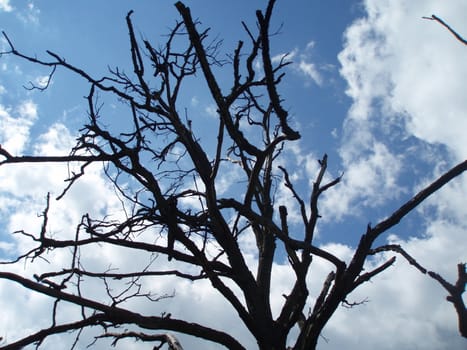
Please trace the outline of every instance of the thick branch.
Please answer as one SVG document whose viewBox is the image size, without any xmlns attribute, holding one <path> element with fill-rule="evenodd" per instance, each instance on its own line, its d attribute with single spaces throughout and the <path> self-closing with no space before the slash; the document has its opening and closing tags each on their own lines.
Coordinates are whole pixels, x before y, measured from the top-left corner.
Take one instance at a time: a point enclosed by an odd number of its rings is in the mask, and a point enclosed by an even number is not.
<svg viewBox="0 0 467 350">
<path fill-rule="evenodd" d="M 379 235 L 396 225 L 408 214 L 426 199 L 452 180 L 467 170 L 467 161 L 464 161 L 452 168 L 414 196 L 386 219 L 380 222 L 374 227 L 368 226 L 367 231 L 361 238 L 357 249 L 346 273 L 347 275 L 349 286 L 360 272 L 366 258 L 370 252 L 372 244 Z"/>
<path fill-rule="evenodd" d="M 465 291 L 465 287 L 467 283 L 467 279 L 466 264 L 461 262 L 458 266 L 458 279 L 455 285 L 451 284 L 438 274 L 429 270 L 428 275 L 439 282 L 450 294 L 446 299 L 453 304 L 456 310 L 458 317 L 458 325 L 460 334 L 467 339 L 467 310 L 462 296 Z"/>
<path fill-rule="evenodd" d="M 425 275 L 427 271 L 409 254 L 399 245 L 393 244 L 389 244 L 391 245 L 386 245 L 373 249 L 368 253 L 372 255 L 385 251 L 393 251 L 398 253 L 404 257 L 407 261 Z"/>
<path fill-rule="evenodd" d="M 66 324 L 57 325 L 49 328 L 44 329 L 19 340 L 4 346 L 0 346 L 0 350 L 15 350 L 20 349 L 30 344 L 36 343 L 40 344 L 43 340 L 49 336 L 54 334 L 58 334 L 80 329 L 90 326 L 102 324 L 101 325 L 110 320 L 104 314 L 100 313 L 91 316 L 82 320 Z"/>
<path fill-rule="evenodd" d="M 57 163 L 80 162 L 90 162 L 109 161 L 113 161 L 122 157 L 126 155 L 122 153 L 117 153 L 109 155 L 106 154 L 91 156 L 70 155 L 66 156 L 12 156 L 8 157 L 0 162 L 0 165 L 6 164 L 23 163 Z"/>
<path fill-rule="evenodd" d="M 395 257 L 391 257 L 390 259 L 385 262 L 381 265 L 369 272 L 363 274 L 358 277 L 355 282 L 354 285 L 353 289 L 357 288 L 359 285 L 370 280 L 373 277 L 382 272 L 388 268 L 393 265 L 396 259 Z"/>
<path fill-rule="evenodd" d="M 257 17 L 260 28 L 262 49 L 262 60 L 269 97 L 275 112 L 279 119 L 282 130 L 289 140 L 296 140 L 301 137 L 298 131 L 293 130 L 288 124 L 287 120 L 288 116 L 288 112 L 282 107 L 280 97 L 277 91 L 277 82 L 274 76 L 274 71 L 271 58 L 269 40 L 269 26 L 273 8 L 275 1 L 269 1 L 269 3 L 265 15 L 262 14 L 261 11 L 257 11 Z"/>
<path fill-rule="evenodd" d="M 190 9 L 180 2 L 177 2 L 175 5 L 182 17 L 189 35 L 190 40 L 194 47 L 204 75 L 212 96 L 217 105 L 219 114 L 223 120 L 230 135 L 238 144 L 241 149 L 250 154 L 255 155 L 259 154 L 260 150 L 250 143 L 247 140 L 241 132 L 233 123 L 229 110 L 229 106 L 226 102 L 221 90 L 213 73 L 210 64 L 207 59 L 206 52 L 203 46 L 201 37 L 196 29 L 194 22 L 191 15 Z"/>
<path fill-rule="evenodd" d="M 230 349 L 244 350 L 243 346 L 229 334 L 196 324 L 176 319 L 166 317 L 146 316 L 121 308 L 107 305 L 79 296 L 63 292 L 63 291 L 45 286 L 27 279 L 15 274 L 6 272 L 0 272 L 0 278 L 16 282 L 22 285 L 26 288 L 49 296 L 98 311 L 102 312 L 108 320 L 115 324 L 134 324 L 146 329 L 163 329 L 177 331 L 198 337 L 218 343 Z"/>
<path fill-rule="evenodd" d="M 460 163 L 448 171 L 424 189 L 422 190 L 397 210 L 388 218 L 378 223 L 375 227 L 371 229 L 368 236 L 373 239 L 379 236 L 381 233 L 386 231 L 400 222 L 400 220 L 414 209 L 427 198 L 436 192 L 442 187 L 467 170 L 467 160 Z"/>
<path fill-rule="evenodd" d="M 439 17 L 433 14 L 431 17 L 421 17 L 424 19 L 430 20 L 434 20 L 441 24 L 443 26 L 460 42 L 465 45 L 467 45 L 467 40 L 465 39 L 459 34 L 451 27 L 444 21 Z"/>
</svg>

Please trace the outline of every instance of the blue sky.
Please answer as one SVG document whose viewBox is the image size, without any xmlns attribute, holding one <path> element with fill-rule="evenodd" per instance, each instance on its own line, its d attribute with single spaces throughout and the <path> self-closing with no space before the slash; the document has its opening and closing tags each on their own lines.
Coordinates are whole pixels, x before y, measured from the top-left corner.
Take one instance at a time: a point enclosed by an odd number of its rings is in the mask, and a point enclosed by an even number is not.
<svg viewBox="0 0 467 350">
<path fill-rule="evenodd" d="M 272 40 L 272 54 L 278 58 L 288 53 L 292 62 L 279 89 L 291 116 L 291 123 L 302 133 L 302 140 L 287 147 L 281 162 L 292 169 L 291 174 L 303 193 L 308 190 L 317 170 L 317 160 L 326 152 L 329 156 L 329 178 L 344 174 L 342 183 L 322 198 L 318 243 L 347 260 L 367 223 L 375 223 L 393 211 L 419 189 L 445 170 L 464 159 L 467 153 L 467 66 L 467 50 L 439 25 L 421 18 L 435 13 L 467 37 L 466 1 L 378 1 L 298 1 L 278 1 L 272 26 L 281 30 Z M 51 50 L 97 77 L 105 75 L 108 67 L 119 67 L 129 70 L 130 57 L 125 16 L 130 9 L 137 34 L 154 42 L 163 42 L 164 36 L 179 18 L 172 1 L 82 1 L 68 2 L 0 0 L 0 25 L 20 51 L 46 59 L 46 50 Z M 354 294 L 355 300 L 368 298 L 370 302 L 352 310 L 340 309 L 325 331 L 319 349 L 415 349 L 463 348 L 466 342 L 457 335 L 456 316 L 441 287 L 415 271 L 399 257 L 397 265 Z M 49 89 L 43 92 L 24 90 L 29 82 L 41 83 L 49 71 L 3 55 L 0 59 L 0 144 L 14 154 L 66 154 L 86 116 L 87 83 L 61 70 L 56 73 Z M 461 177 L 406 219 L 383 239 L 404 245 L 420 262 L 454 280 L 456 263 L 467 260 L 466 219 L 467 180 Z M 59 193 L 68 169 L 64 167 L 0 167 L 0 258 L 26 250 L 29 243 L 9 234 L 17 229 L 37 230 L 39 222 L 36 214 L 42 211 L 46 192 Z M 58 235 L 73 227 L 83 213 L 117 212 L 120 203 L 97 166 L 62 201 L 53 203 L 50 230 Z M 211 35 L 224 40 L 220 56 L 231 53 L 238 39 L 245 39 L 240 20 L 253 26 L 255 9 L 265 7 L 265 1 L 204 1 L 186 1 L 203 26 L 211 28 Z M 187 319 L 215 324 L 228 329 L 238 322 L 233 315 L 210 316 L 225 306 L 206 284 L 192 286 L 183 282 L 163 281 L 153 288 L 163 293 L 177 290 L 177 297 L 160 306 Z M 0 321 L 0 337 L 15 339 L 21 336 L 21 331 L 33 331 L 40 324 L 47 324 L 50 311 L 39 297 L 0 281 L 0 305 L 5 316 Z M 195 127 L 204 144 L 212 147 L 210 127 L 213 106 L 202 83 L 193 81 L 184 93 L 184 105 L 196 119 Z M 104 96 L 107 122 L 114 128 L 124 125 L 125 110 L 115 101 Z M 279 298 L 290 281 L 290 270 L 279 260 L 274 270 L 279 279 L 273 291 Z M 17 272 L 29 276 L 44 266 L 39 263 L 33 266 L 14 266 Z M 231 330 L 251 349 L 251 340 L 240 326 Z M 313 276 L 325 276 L 331 267 L 317 261 Z M 277 198 L 293 207 L 290 195 L 280 186 Z M 230 77 L 228 68 L 218 72 L 228 84 Z M 183 339 L 186 348 L 200 346 L 194 340 Z M 66 257 L 59 254 L 52 263 L 59 265 Z M 26 321 L 21 314 L 26 307 L 32 316 Z M 309 283 L 320 287 L 321 280 L 317 278 Z M 132 257 L 123 256 L 122 261 L 132 262 Z M 142 344 L 136 344 L 130 349 L 143 349 Z M 235 184 L 235 176 L 224 180 Z M 7 42 L 1 40 L 2 52 Z M 67 337 L 57 340 L 66 344 Z M 250 242 L 244 242 L 247 253 Z"/>
</svg>

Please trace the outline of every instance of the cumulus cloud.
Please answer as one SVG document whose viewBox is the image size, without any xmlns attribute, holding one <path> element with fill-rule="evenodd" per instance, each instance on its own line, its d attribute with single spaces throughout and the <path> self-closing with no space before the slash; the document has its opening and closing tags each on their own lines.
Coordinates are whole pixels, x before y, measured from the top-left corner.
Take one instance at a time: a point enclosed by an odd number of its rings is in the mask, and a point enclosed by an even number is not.
<svg viewBox="0 0 467 350">
<path fill-rule="evenodd" d="M 465 341 L 457 333 L 457 316 L 452 305 L 446 301 L 446 292 L 438 283 L 417 271 L 399 256 L 395 265 L 355 291 L 349 298 L 350 302 L 367 301 L 351 309 L 340 308 L 325 329 L 323 335 L 328 341 L 321 340 L 320 349 L 340 349 L 344 347 L 348 349 L 414 349 L 414 344 L 425 349 L 437 349 L 441 348 L 460 349 L 465 346 Z M 421 263 L 428 269 L 438 271 L 453 284 L 456 280 L 456 266 L 460 257 L 465 256 L 465 247 L 460 244 L 464 239 L 465 227 L 461 228 L 439 221 L 427 232 L 427 236 L 422 239 L 411 238 L 407 239 L 392 237 L 390 242 L 400 244 Z M 367 265 L 368 269 L 390 257 L 390 253 Z"/>
<path fill-rule="evenodd" d="M 20 154 L 26 146 L 29 137 L 30 129 L 37 117 L 37 105 L 29 99 L 20 103 L 16 108 L 6 107 L 0 104 L 0 143 L 4 149 L 14 155 Z"/>
<path fill-rule="evenodd" d="M 0 237 L 0 254 L 2 261 L 25 253 L 36 245 L 32 240 L 18 233 L 12 233 L 21 230 L 31 234 L 37 235 L 41 227 L 43 218 L 41 214 L 46 206 L 46 193 L 51 193 L 47 234 L 60 239 L 73 239 L 76 233 L 76 226 L 80 223 L 82 215 L 88 213 L 91 217 L 100 218 L 105 215 L 111 218 L 123 218 L 122 203 L 104 176 L 100 165 L 88 167 L 86 175 L 79 180 L 74 185 L 60 201 L 54 200 L 68 184 L 64 181 L 73 169 L 73 165 L 59 164 L 47 165 L 19 165 L 0 168 L 0 207 L 3 231 Z M 53 301 L 29 290 L 19 288 L 14 283 L 1 280 L 0 296 L 3 317 L 0 321 L 1 335 L 5 341 L 12 341 L 50 325 L 51 310 Z M 6 141 L 15 149 L 24 149 L 25 144 L 33 143 L 32 154 L 66 155 L 75 142 L 75 138 L 65 126 L 59 123 L 51 125 L 45 133 L 33 139 L 29 136 L 29 129 L 37 116 L 32 101 L 14 109 L 23 119 L 24 139 L 10 138 Z M 139 271 L 150 262 L 145 256 L 129 257 L 113 247 L 101 246 L 83 248 L 81 255 L 81 262 L 95 271 L 106 271 L 116 256 L 120 257 L 118 262 L 127 267 L 140 266 Z M 70 267 L 72 251 L 66 249 L 50 251 L 46 254 L 48 261 L 39 259 L 25 264 L 3 265 L 2 269 L 31 278 L 35 274 Z M 83 295 L 103 300 L 105 296 L 105 287 L 97 282 L 83 288 Z M 80 312 L 78 308 L 62 302 L 59 306 L 59 321 L 70 320 Z M 52 342 L 46 342 L 44 348 L 49 349 L 58 346 L 66 348 L 72 340 L 67 335 Z M 8 129 L 15 125 L 15 119 L 9 119 Z M 18 310 L 28 310 L 28 317 L 25 319 L 23 312 Z M 22 327 L 10 327 L 20 323 Z"/>
<path fill-rule="evenodd" d="M 466 126 L 467 101 L 465 95 L 467 76 L 466 60 L 467 52 L 444 28 L 420 17 L 434 13 L 446 20 L 461 33 L 467 33 L 467 26 L 462 14 L 467 12 L 467 4 L 462 1 L 443 3 L 435 1 L 415 2 L 366 0 L 364 4 L 365 16 L 355 21 L 345 32 L 343 49 L 339 56 L 342 76 L 348 84 L 347 94 L 353 102 L 343 127 L 343 138 L 339 152 L 343 161 L 344 178 L 339 190 L 327 193 L 322 205 L 342 215 L 359 214 L 361 209 L 379 205 L 389 199 L 397 199 L 414 193 L 456 162 L 466 158 L 467 144 L 463 131 Z M 465 347 L 465 341 L 457 335 L 456 315 L 452 306 L 445 299 L 446 292 L 434 281 L 421 274 L 399 258 L 396 266 L 352 294 L 356 301 L 368 299 L 368 303 L 350 310 L 341 309 L 330 322 L 323 335 L 329 339 L 329 344 L 322 339 L 320 346 L 324 349 L 354 348 L 365 349 L 412 349 L 415 344 L 426 349 L 449 348 L 459 349 Z M 456 279 L 456 264 L 465 260 L 465 199 L 467 194 L 466 179 L 460 178 L 444 188 L 419 209 L 423 222 L 418 229 L 424 232 L 422 236 L 416 236 L 416 232 L 405 232 L 410 238 L 390 236 L 389 241 L 399 243 L 430 269 L 440 272 L 453 283 Z M 416 185 L 406 188 L 401 180 L 408 170 Z"/>
<path fill-rule="evenodd" d="M 361 215 L 363 208 L 372 208 L 380 206 L 386 203 L 388 199 L 398 198 L 400 194 L 405 192 L 405 190 L 398 181 L 397 177 L 402 165 L 401 157 L 392 153 L 383 143 L 372 140 L 372 145 L 371 150 L 354 158 L 344 157 L 344 175 L 341 182 L 335 190 L 328 191 L 324 194 L 322 204 L 323 212 L 332 213 L 332 220 L 338 220 L 347 215 Z M 329 217 L 325 216 L 324 220 Z M 341 151 L 346 155 L 345 151 Z"/>
<path fill-rule="evenodd" d="M 467 57 L 466 49 L 446 32 L 444 28 L 421 18 L 424 14 L 437 13 L 448 21 L 461 32 L 467 32 L 467 25 L 460 14 L 467 11 L 466 2 L 459 1 L 442 4 L 435 1 L 428 1 L 421 4 L 413 2 L 409 4 L 402 1 L 382 4 L 372 1 L 366 1 L 368 17 L 355 22 L 345 33 L 346 45 L 339 57 L 342 64 L 341 72 L 349 84 L 347 92 L 355 101 L 350 114 L 350 118 L 375 118 L 379 108 L 385 115 L 398 114 L 411 134 L 428 142 L 438 142 L 448 145 L 462 160 L 467 150 L 467 144 L 461 134 L 466 122 L 467 104 L 464 93 L 467 70 L 464 63 Z"/>
<path fill-rule="evenodd" d="M 376 102 L 382 103 L 386 113 L 400 114 L 406 123 L 410 133 L 429 142 L 440 142 L 448 145 L 459 154 L 465 154 L 467 147 L 459 133 L 465 126 L 467 105 L 463 93 L 463 88 L 467 73 L 464 63 L 467 56 L 465 48 L 448 35 L 442 27 L 421 19 L 421 15 L 436 12 L 454 24 L 461 32 L 467 28 L 460 16 L 467 8 L 464 2 L 446 4 L 430 1 L 420 4 L 412 3 L 408 4 L 398 1 L 390 5 L 367 1 L 368 17 L 355 22 L 346 32 L 346 46 L 340 55 L 342 66 L 341 72 L 349 84 L 347 92 L 355 101 L 350 114 L 351 118 L 369 118 L 374 111 Z"/>
<path fill-rule="evenodd" d="M 321 212 L 330 212 L 338 218 L 364 213 L 363 209 L 381 206 L 389 200 L 405 198 L 430 182 L 451 164 L 465 158 L 467 144 L 463 135 L 467 102 L 462 96 L 466 88 L 465 48 L 454 40 L 442 27 L 421 19 L 423 15 L 434 13 L 451 20 L 454 27 L 464 34 L 467 30 L 460 14 L 466 12 L 465 3 L 440 4 L 436 2 L 420 3 L 365 1 L 366 16 L 355 21 L 345 32 L 345 46 L 339 57 L 342 65 L 341 74 L 348 84 L 347 94 L 353 101 L 343 127 L 343 137 L 339 153 L 342 158 L 343 181 L 335 190 L 326 192 L 321 203 Z M 452 305 L 445 301 L 446 292 L 437 282 L 425 276 L 399 257 L 395 266 L 353 293 L 350 302 L 368 300 L 364 304 L 350 309 L 340 308 L 326 328 L 319 345 L 321 349 L 393 349 L 412 349 L 415 343 L 428 350 L 446 347 L 458 349 L 465 347 L 465 341 L 457 333 L 457 316 Z M 465 199 L 467 194 L 467 182 L 462 177 L 439 192 L 418 210 L 424 220 L 419 229 L 424 234 L 416 237 L 417 232 L 406 232 L 408 237 L 388 236 L 388 242 L 400 244 L 428 269 L 438 271 L 452 283 L 456 280 L 456 264 L 465 260 L 464 234 L 466 227 Z M 403 185 L 402 178 L 412 166 L 413 159 L 419 159 L 424 166 L 422 170 L 411 172 L 410 176 L 418 176 L 414 188 Z M 331 268 L 325 264 L 316 263 L 312 274 L 317 280 L 309 280 L 310 286 L 319 291 L 319 282 Z M 325 248 L 332 249 L 344 259 L 348 259 L 352 251 L 350 246 L 328 243 Z M 389 258 L 389 253 L 367 264 L 369 269 Z M 303 170 L 299 169 L 293 175 L 295 180 L 303 177 Z"/>
<path fill-rule="evenodd" d="M 348 94 L 354 101 L 343 129 L 344 137 L 340 152 L 343 160 L 344 180 L 338 190 L 327 193 L 322 207 L 343 215 L 360 202 L 363 208 L 379 204 L 414 189 L 400 188 L 399 181 L 408 155 L 394 149 L 390 133 L 396 125 L 403 138 L 414 137 L 425 143 L 437 143 L 445 145 L 454 159 L 465 159 L 466 142 L 463 135 L 466 106 L 461 94 L 465 89 L 464 51 L 457 51 L 456 42 L 434 23 L 421 21 L 420 17 L 435 12 L 451 21 L 463 32 L 461 14 L 467 13 L 463 3 L 417 2 L 368 0 L 364 3 L 367 16 L 355 22 L 346 32 L 345 47 L 340 56 L 342 66 L 341 73 L 348 83 Z M 395 266 L 354 292 L 349 301 L 369 301 L 352 309 L 340 308 L 325 330 L 318 346 L 322 349 L 414 349 L 414 344 L 423 349 L 451 348 L 462 349 L 466 343 L 457 334 L 456 316 L 452 307 L 445 299 L 445 293 L 436 282 L 421 274 L 400 258 Z M 389 236 L 389 242 L 401 244 L 428 268 L 441 272 L 452 283 L 455 279 L 455 265 L 465 258 L 465 216 L 466 181 L 459 180 L 435 196 L 420 212 L 430 214 L 433 220 L 423 223 L 425 234 L 421 237 Z M 0 180 L 3 194 L 0 198 L 0 211 L 7 221 L 6 230 L 26 229 L 36 233 L 41 221 L 37 214 L 43 210 L 47 191 L 58 194 L 63 187 L 69 168 L 52 166 L 1 169 Z M 148 310 L 146 301 L 135 303 L 136 309 L 156 314 L 169 310 L 188 320 L 203 322 L 232 332 L 248 348 L 255 348 L 255 342 L 250 338 L 234 313 L 208 283 L 194 283 L 166 278 L 149 285 L 159 295 L 176 291 L 175 298 L 151 305 L 154 309 Z M 59 203 L 52 202 L 50 230 L 61 237 L 74 234 L 74 228 L 83 213 L 120 213 L 121 202 L 107 185 L 99 167 L 90 170 Z M 2 305 L 1 336 L 9 340 L 50 325 L 50 304 L 42 297 L 7 284 L 0 289 L 0 301 Z M 16 108 L 0 106 L 0 135 L 2 145 L 12 153 L 21 154 L 31 142 L 30 130 L 37 117 L 37 106 L 31 101 L 26 101 Z M 74 141 L 72 133 L 62 124 L 54 124 L 36 140 L 33 153 L 61 154 L 67 151 Z M 106 268 L 109 261 L 118 257 L 121 264 L 129 268 L 147 263 L 142 256 L 128 255 L 108 246 L 84 251 L 91 267 Z M 290 176 L 294 181 L 304 180 L 308 189 L 319 167 L 313 154 L 304 155 L 299 146 L 292 146 L 288 154 L 292 163 L 302 165 Z M 278 262 L 274 265 L 273 308 L 276 313 L 284 301 L 282 295 L 289 290 L 293 276 L 288 266 Z M 326 275 L 333 267 L 317 258 L 309 278 L 311 291 L 310 306 Z M 26 249 L 29 243 L 14 238 L 0 242 L 2 255 Z M 329 242 L 324 247 L 347 262 L 354 249 L 349 245 Z M 70 252 L 54 252 L 52 264 L 65 266 Z M 302 74 L 318 83 L 309 59 L 304 59 Z M 65 348 L 65 335 L 45 344 L 44 349 Z M 285 188 L 278 188 L 277 199 L 293 206 L 290 194 Z M 198 348 L 202 346 L 197 340 L 182 338 L 185 348 Z M 27 273 L 32 274 L 44 267 L 45 261 L 35 266 L 27 265 Z M 419 180 L 418 186 L 431 180 L 434 174 L 430 171 Z M 369 269 L 390 256 L 385 256 L 368 264 Z M 247 254 L 251 266 L 255 265 L 257 257 Z M 203 343 L 203 349 L 218 349 L 215 345 Z M 241 243 L 246 247 L 255 243 L 245 238 Z M 25 273 L 22 265 L 14 267 L 18 273 Z M 165 261 L 158 261 L 161 268 L 169 268 Z M 206 114 L 215 114 L 214 108 L 208 108 Z M 28 310 L 28 319 L 18 310 Z M 87 293 L 98 293 L 95 285 Z M 101 348 L 109 348 L 108 344 L 98 343 Z M 426 160 L 431 164 L 439 159 Z"/>
<path fill-rule="evenodd" d="M 343 199 L 338 207 L 343 214 L 347 213 L 351 203 L 363 195 L 371 200 L 359 201 L 362 205 L 374 203 L 374 196 L 389 196 L 395 198 L 406 190 L 395 191 L 403 173 L 415 159 L 423 160 L 432 168 L 450 158 L 449 164 L 464 159 L 467 151 L 467 143 L 462 131 L 466 128 L 467 101 L 464 97 L 467 69 L 464 63 L 467 57 L 466 49 L 439 25 L 420 17 L 434 12 L 447 20 L 461 32 L 467 32 L 467 27 L 460 14 L 467 11 L 466 2 L 458 1 L 441 4 L 435 1 L 427 1 L 422 4 L 402 1 L 382 2 L 367 0 L 365 4 L 366 16 L 357 20 L 347 28 L 344 37 L 344 47 L 339 56 L 341 66 L 340 73 L 349 85 L 346 92 L 353 102 L 343 127 L 343 141 L 339 151 L 343 161 L 344 180 Z M 426 145 L 437 146 L 438 152 L 431 148 L 432 160 L 425 156 Z M 337 198 L 328 197 L 330 206 L 339 203 Z"/>
</svg>

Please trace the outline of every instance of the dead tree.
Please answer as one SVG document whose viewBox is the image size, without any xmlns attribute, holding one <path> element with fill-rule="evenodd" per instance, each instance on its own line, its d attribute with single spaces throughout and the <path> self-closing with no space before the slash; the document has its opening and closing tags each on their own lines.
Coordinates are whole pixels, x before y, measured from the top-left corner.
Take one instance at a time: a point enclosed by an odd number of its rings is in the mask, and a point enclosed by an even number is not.
<svg viewBox="0 0 467 350">
<path fill-rule="evenodd" d="M 300 138 L 299 132 L 293 129 L 279 92 L 286 62 L 273 63 L 270 51 L 270 23 L 275 1 L 270 0 L 265 11 L 256 11 L 257 32 L 243 23 L 250 42 L 239 41 L 228 63 L 218 59 L 218 42 L 208 40 L 208 31 L 193 19 L 189 8 L 180 2 L 175 5 L 181 17 L 163 46 L 156 46 L 145 40 L 139 41 L 134 33 L 130 11 L 127 16 L 132 66 L 131 76 L 115 68 L 107 77 L 95 78 L 49 50 L 49 59 L 43 59 L 20 53 L 5 33 L 9 46 L 9 54 L 51 69 L 51 77 L 60 69 L 68 70 L 89 82 L 88 106 L 89 119 L 82 129 L 76 145 L 67 156 L 15 156 L 0 148 L 2 168 L 13 163 L 51 162 L 79 164 L 80 172 L 72 173 L 60 198 L 82 177 L 92 163 L 103 163 L 104 170 L 112 184 L 124 197 L 128 218 L 117 222 L 83 215 L 73 240 L 47 235 L 49 197 L 43 215 L 43 224 L 38 234 L 20 232 L 35 243 L 35 248 L 2 265 L 45 256 L 50 250 L 71 249 L 73 253 L 68 267 L 36 275 L 34 280 L 3 270 L 0 274 L 3 283 L 13 282 L 32 291 L 46 295 L 58 303 L 71 303 L 82 307 L 82 312 L 73 323 L 55 323 L 56 307 L 52 311 L 55 320 L 50 327 L 1 347 L 1 349 L 15 349 L 33 343 L 39 344 L 49 336 L 93 326 L 103 327 L 101 337 L 111 337 L 115 343 L 124 338 L 133 338 L 155 344 L 155 348 L 180 346 L 170 332 L 177 332 L 211 341 L 230 349 L 244 349 L 243 345 L 225 331 L 169 316 L 137 313 L 126 307 L 124 301 L 141 296 L 155 300 L 141 289 L 145 281 L 167 275 L 192 281 L 209 280 L 212 286 L 230 305 L 263 350 L 285 350 L 288 335 L 294 327 L 300 329 L 291 349 L 314 349 L 325 325 L 351 292 L 395 263 L 394 256 L 370 272 L 362 270 L 365 262 L 374 255 L 392 251 L 406 259 L 421 272 L 434 278 L 446 289 L 459 317 L 459 328 L 462 335 L 467 337 L 465 308 L 462 297 L 466 281 L 465 264 L 458 264 L 458 282 L 451 284 L 439 275 L 424 268 L 398 245 L 375 245 L 375 240 L 393 227 L 427 198 L 467 169 L 467 161 L 460 163 L 424 189 L 379 223 L 366 227 L 358 242 L 352 259 L 348 264 L 315 244 L 314 233 L 320 216 L 318 202 L 321 195 L 339 183 L 340 177 L 326 183 L 327 155 L 319 160 L 320 168 L 309 194 L 299 194 L 287 170 L 276 163 L 285 145 Z M 187 267 L 162 272 L 154 261 L 140 271 L 93 271 L 83 268 L 80 252 L 89 245 L 115 245 L 130 254 L 165 255 L 171 262 Z M 217 140 L 215 148 L 209 151 L 195 133 L 196 120 L 193 115 L 180 113 L 179 98 L 185 82 L 196 75 L 202 77 L 217 111 Z M 284 252 L 295 275 L 295 283 L 285 296 L 279 315 L 272 315 L 270 290 L 274 282 L 273 265 L 280 251 Z M 131 129 L 115 133 L 102 124 L 97 94 L 116 96 L 127 108 Z M 81 294 L 81 287 L 87 279 L 127 281 L 119 299 L 108 292 L 109 300 L 92 300 Z M 308 305 L 309 289 L 307 278 L 314 258 L 322 258 L 334 266 L 313 305 Z M 282 181 L 298 204 L 302 228 L 289 232 L 288 208 L 274 199 L 277 181 Z M 219 181 L 222 176 L 232 170 L 242 173 L 233 196 L 225 197 L 219 194 Z M 252 235 L 256 242 L 257 267 L 253 270 L 247 263 L 239 242 L 242 235 Z M 232 72 L 231 86 L 225 87 L 215 76 L 218 65 Z M 151 241 L 141 239 L 147 231 L 157 232 L 166 239 Z M 141 331 L 122 331 L 121 325 L 131 325 Z M 198 206 L 188 205 L 186 199 L 198 202 Z M 258 137 L 246 137 L 247 132 Z M 259 70 L 254 62 L 261 62 Z"/>
</svg>

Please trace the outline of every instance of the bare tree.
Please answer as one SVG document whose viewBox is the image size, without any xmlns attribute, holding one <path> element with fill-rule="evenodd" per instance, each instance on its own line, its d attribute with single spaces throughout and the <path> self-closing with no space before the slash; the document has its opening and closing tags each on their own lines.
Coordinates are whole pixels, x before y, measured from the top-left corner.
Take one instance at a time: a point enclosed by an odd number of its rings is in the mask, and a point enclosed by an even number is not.
<svg viewBox="0 0 467 350">
<path fill-rule="evenodd" d="M 243 23 L 250 42 L 239 41 L 227 66 L 218 57 L 218 42 L 208 40 L 208 33 L 193 18 L 188 7 L 179 1 L 175 5 L 181 17 L 162 47 L 156 47 L 147 40 L 138 41 L 134 32 L 130 11 L 127 16 L 133 73 L 129 75 L 117 69 L 111 70 L 109 76 L 95 78 L 50 50 L 48 61 L 19 52 L 4 32 L 10 54 L 51 69 L 51 78 L 59 68 L 69 70 L 90 83 L 88 98 L 89 119 L 70 154 L 61 156 L 14 156 L 0 147 L 1 165 L 20 163 L 77 163 L 81 171 L 72 173 L 60 198 L 84 175 L 91 164 L 102 163 L 109 180 L 124 197 L 127 218 L 118 222 L 84 214 L 73 239 L 61 239 L 47 234 L 49 195 L 43 215 L 43 223 L 38 234 L 19 232 L 36 243 L 33 249 L 4 264 L 10 264 L 46 256 L 51 250 L 72 249 L 72 260 L 60 270 L 44 272 L 33 280 L 1 270 L 0 278 L 50 297 L 57 304 L 66 302 L 81 306 L 82 312 L 74 322 L 60 324 L 56 319 L 57 308 L 53 307 L 53 323 L 49 327 L 0 348 L 15 349 L 30 344 L 40 344 L 51 335 L 97 326 L 103 327 L 99 338 L 112 338 L 115 344 L 126 337 L 153 343 L 155 348 L 182 348 L 170 331 L 202 338 L 230 349 L 245 349 L 240 342 L 225 331 L 166 315 L 139 314 L 127 307 L 127 300 L 144 296 L 150 301 L 161 301 L 142 289 L 146 280 L 168 275 L 192 281 L 208 280 L 230 305 L 257 342 L 259 350 L 286 349 L 287 338 L 293 328 L 300 330 L 290 349 L 314 349 L 325 325 L 351 292 L 395 263 L 395 255 L 371 271 L 363 271 L 364 263 L 375 255 L 392 252 L 405 258 L 419 271 L 435 279 L 446 289 L 459 317 L 459 330 L 462 336 L 467 337 L 466 309 L 462 297 L 467 279 L 465 264 L 458 264 L 458 280 L 453 285 L 435 272 L 428 271 L 399 245 L 378 245 L 374 242 L 395 225 L 428 197 L 467 170 L 467 160 L 452 168 L 379 223 L 366 227 L 360 238 L 351 261 L 347 263 L 315 244 L 314 233 L 320 216 L 318 202 L 321 194 L 340 183 L 340 176 L 326 183 L 327 155 L 319 160 L 320 168 L 310 193 L 299 194 L 286 168 L 276 166 L 285 144 L 300 139 L 300 133 L 291 127 L 288 114 L 278 90 L 287 61 L 273 62 L 270 52 L 270 23 L 275 1 L 270 0 L 265 11 L 256 11 L 257 32 Z M 179 98 L 185 82 L 196 74 L 203 77 L 217 111 L 217 141 L 214 149 L 208 150 L 196 136 L 190 115 L 180 113 Z M 81 250 L 87 246 L 100 244 L 119 247 L 131 254 L 147 255 L 151 263 L 140 271 L 90 271 L 81 260 Z M 115 133 L 100 122 L 99 93 L 114 95 L 127 106 L 132 130 Z M 274 283 L 273 264 L 279 254 L 286 254 L 296 282 L 284 297 L 280 313 L 274 317 L 271 307 L 271 287 Z M 310 290 L 306 280 L 315 256 L 325 260 L 333 266 L 312 306 L 307 305 Z M 284 182 L 299 207 L 301 219 L 299 235 L 289 233 L 288 208 L 274 199 L 278 182 Z M 221 176 L 230 171 L 240 171 L 242 178 L 237 184 L 236 196 L 224 197 L 218 191 Z M 108 300 L 96 300 L 86 297 L 80 288 L 91 278 L 105 282 Z M 245 235 L 252 235 L 256 242 L 258 263 L 254 270 L 248 265 L 238 240 Z M 232 68 L 232 84 L 226 89 L 216 77 L 216 67 Z M 178 268 L 171 270 L 160 270 L 154 254 L 166 256 Z M 115 280 L 127 282 L 117 296 L 108 286 Z M 141 239 L 147 231 L 158 232 L 164 239 L 150 241 Z M 121 325 L 133 325 L 137 331 L 122 330 Z M 249 139 L 246 132 L 261 136 Z M 260 61 L 260 70 L 253 64 Z"/>
</svg>

